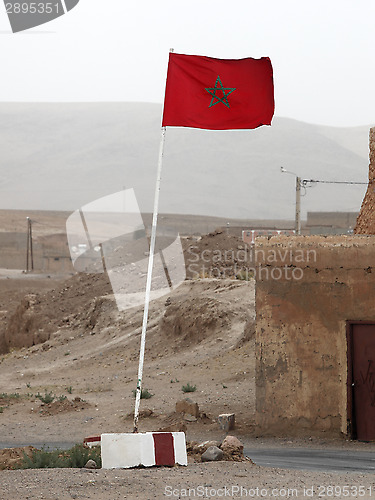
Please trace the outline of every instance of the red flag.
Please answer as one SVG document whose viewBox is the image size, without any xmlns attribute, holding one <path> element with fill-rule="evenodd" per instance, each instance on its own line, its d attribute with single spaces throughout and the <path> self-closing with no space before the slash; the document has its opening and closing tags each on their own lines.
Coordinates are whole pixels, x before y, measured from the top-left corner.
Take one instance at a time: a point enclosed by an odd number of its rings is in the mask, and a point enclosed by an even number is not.
<svg viewBox="0 0 375 500">
<path fill-rule="evenodd" d="M 274 112 L 273 71 L 270 59 L 266 57 L 258 59 L 249 58 L 241 59 L 219 59 L 201 56 L 170 53 L 169 59 L 162 126 L 180 126 L 215 130 L 232 129 L 252 129 L 264 125 L 270 125 Z"/>
</svg>

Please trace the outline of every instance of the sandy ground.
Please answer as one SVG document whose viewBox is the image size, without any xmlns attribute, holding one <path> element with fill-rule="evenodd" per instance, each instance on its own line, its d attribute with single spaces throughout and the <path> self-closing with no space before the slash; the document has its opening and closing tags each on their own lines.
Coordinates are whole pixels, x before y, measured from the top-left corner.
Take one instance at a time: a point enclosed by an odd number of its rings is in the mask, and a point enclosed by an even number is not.
<svg viewBox="0 0 375 500">
<path fill-rule="evenodd" d="M 132 430 L 132 418 L 127 416 L 133 412 L 134 400 L 132 392 L 136 385 L 141 324 L 143 311 L 141 307 L 121 313 L 117 311 L 113 296 L 102 296 L 102 301 L 93 299 L 91 308 L 80 312 L 73 325 L 61 326 L 46 343 L 14 351 L 0 358 L 0 391 L 8 394 L 20 393 L 22 397 L 8 403 L 0 417 L 1 441 L 7 440 L 15 443 L 48 441 L 79 442 L 86 436 L 106 432 L 126 432 Z M 251 432 L 254 422 L 254 338 L 244 342 L 244 328 L 248 319 L 254 317 L 254 286 L 253 282 L 222 280 L 198 280 L 184 282 L 168 300 L 164 297 L 151 304 L 147 339 L 143 386 L 153 394 L 152 398 L 142 401 L 141 408 L 153 410 L 152 417 L 140 420 L 140 431 L 156 429 L 180 420 L 174 413 L 176 401 L 188 396 L 198 403 L 201 411 L 207 415 L 198 422 L 188 423 L 189 429 L 195 427 L 203 434 L 208 430 L 217 430 L 216 416 L 229 411 L 236 413 L 238 431 Z M 70 399 L 78 396 L 88 402 L 88 408 L 70 413 L 51 409 L 52 416 L 41 415 L 41 402 L 32 396 L 39 392 L 43 395 L 46 391 Z M 188 383 L 197 387 L 196 393 L 185 394 L 181 388 Z"/>
<path fill-rule="evenodd" d="M 0 495 L 3 500 L 29 499 L 67 500 L 78 499 L 113 500 L 134 499 L 203 498 L 373 498 L 374 483 L 370 475 L 322 473 L 291 471 L 253 466 L 242 463 L 224 463 L 192 464 L 185 468 L 165 468 L 118 470 L 107 471 L 103 470 L 62 469 L 50 470 L 1 471 Z M 349 495 L 341 493 L 349 490 Z M 343 489 L 347 485 L 351 489 Z"/>
<path fill-rule="evenodd" d="M 77 275 L 67 281 L 62 278 L 16 274 L 3 271 L 0 275 L 0 305 L 3 332 L 11 322 L 25 335 L 27 328 L 48 328 L 49 341 L 13 350 L 0 356 L 0 393 L 21 395 L 0 400 L 0 443 L 4 446 L 49 443 L 72 444 L 105 432 L 132 432 L 133 393 L 136 383 L 143 307 L 138 307 L 119 313 L 105 277 Z M 151 303 L 143 384 L 154 396 L 141 402 L 141 410 L 149 410 L 148 417 L 140 419 L 139 431 L 153 431 L 173 425 L 186 427 L 187 440 L 199 441 L 225 438 L 217 423 L 217 415 L 234 411 L 236 415 L 236 428 L 233 432 L 248 448 L 305 446 L 319 448 L 374 450 L 374 445 L 329 438 L 324 439 L 306 435 L 303 439 L 257 437 L 255 431 L 254 282 L 228 279 L 196 279 L 185 281 L 176 291 Z M 371 498 L 375 496 L 373 474 L 306 472 L 259 467 L 248 462 L 222 462 L 218 463 L 191 463 L 185 467 L 120 470 L 52 470 L 0 471 L 0 499 L 108 499 L 217 498 Z M 188 396 L 200 405 L 201 417 L 191 423 L 175 412 L 175 403 Z M 35 395 L 46 391 L 63 400 L 45 406 Z M 22 309 L 17 308 L 25 294 L 33 295 L 33 306 Z M 188 383 L 197 387 L 195 392 L 185 394 L 181 388 Z M 73 405 L 66 404 L 76 398 L 83 400 Z"/>
</svg>

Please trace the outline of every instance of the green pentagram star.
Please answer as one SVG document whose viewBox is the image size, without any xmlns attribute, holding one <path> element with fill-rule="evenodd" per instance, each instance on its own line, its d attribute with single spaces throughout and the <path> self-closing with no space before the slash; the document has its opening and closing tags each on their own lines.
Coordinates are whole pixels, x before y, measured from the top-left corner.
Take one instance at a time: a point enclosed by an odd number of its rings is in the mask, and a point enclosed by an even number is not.
<svg viewBox="0 0 375 500">
<path fill-rule="evenodd" d="M 227 88 L 223 87 L 223 85 L 221 81 L 220 76 L 218 76 L 215 83 L 215 87 L 211 88 L 205 88 L 205 89 L 212 97 L 209 107 L 211 107 L 221 102 L 222 103 L 229 108 L 230 108 L 229 103 L 227 97 L 229 95 L 234 91 L 237 89 L 235 88 Z M 218 92 L 222 92 L 222 97 L 221 97 L 215 93 Z"/>
</svg>

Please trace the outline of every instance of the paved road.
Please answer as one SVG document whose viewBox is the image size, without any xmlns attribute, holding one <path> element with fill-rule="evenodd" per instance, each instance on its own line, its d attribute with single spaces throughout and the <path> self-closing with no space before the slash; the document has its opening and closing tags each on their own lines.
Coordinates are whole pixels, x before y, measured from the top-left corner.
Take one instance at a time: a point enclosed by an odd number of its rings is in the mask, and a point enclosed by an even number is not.
<svg viewBox="0 0 375 500">
<path fill-rule="evenodd" d="M 52 442 L 48 443 L 38 442 L 19 442 L 15 443 L 7 442 L 0 442 L 0 449 L 18 447 L 32 446 L 38 449 L 44 449 L 48 451 L 59 449 L 65 450 L 69 449 L 74 446 L 76 442 L 71 443 L 63 442 Z"/>
<path fill-rule="evenodd" d="M 375 472 L 375 453 L 343 450 L 325 450 L 302 448 L 297 448 L 257 449 L 245 448 L 244 453 L 254 461 L 257 465 L 264 466 L 291 469 L 328 471 L 353 472 Z"/>
<path fill-rule="evenodd" d="M 375 452 L 368 452 L 343 450 L 299 448 L 275 448 L 271 449 L 253 448 L 244 448 L 245 455 L 251 458 L 257 465 L 261 466 L 303 470 L 314 470 L 330 472 L 334 471 L 345 472 L 375 472 Z M 49 450 L 58 449 L 69 449 L 77 443 L 58 442 L 44 443 L 12 443 L 0 442 L 0 449 L 18 446 L 24 446 L 31 445 L 39 449 L 43 448 Z"/>
</svg>

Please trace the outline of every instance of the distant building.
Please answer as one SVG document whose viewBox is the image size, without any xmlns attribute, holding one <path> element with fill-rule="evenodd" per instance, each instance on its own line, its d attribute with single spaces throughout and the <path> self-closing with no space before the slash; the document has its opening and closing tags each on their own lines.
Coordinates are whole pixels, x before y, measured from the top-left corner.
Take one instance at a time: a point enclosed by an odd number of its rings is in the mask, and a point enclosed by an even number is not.
<svg viewBox="0 0 375 500">
<path fill-rule="evenodd" d="M 292 236 L 290 235 L 295 235 L 295 230 L 287 229 L 253 229 L 249 230 L 242 230 L 242 240 L 249 245 L 255 245 L 255 238 L 259 236 L 268 236 L 287 235 Z"/>
<path fill-rule="evenodd" d="M 358 215 L 358 212 L 307 212 L 307 221 L 303 232 L 304 234 L 319 235 L 317 234 L 326 235 L 331 235 L 352 234 L 355 226 Z"/>
</svg>

